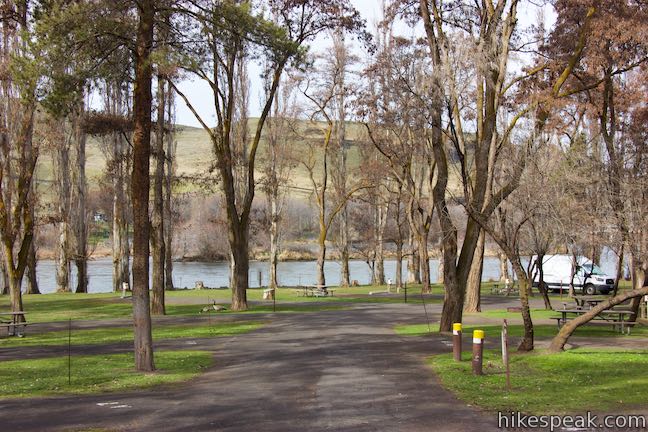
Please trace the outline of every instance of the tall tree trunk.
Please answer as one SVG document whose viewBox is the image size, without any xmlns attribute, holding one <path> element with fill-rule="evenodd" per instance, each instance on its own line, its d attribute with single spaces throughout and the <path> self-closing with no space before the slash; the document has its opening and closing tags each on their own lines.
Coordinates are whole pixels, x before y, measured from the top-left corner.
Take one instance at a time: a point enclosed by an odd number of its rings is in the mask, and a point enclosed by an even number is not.
<svg viewBox="0 0 648 432">
<path fill-rule="evenodd" d="M 618 294 L 619 282 L 623 277 L 624 269 L 624 261 L 625 247 L 625 243 L 622 243 L 620 250 L 617 264 L 616 275 L 612 296 L 616 296 Z"/>
<path fill-rule="evenodd" d="M 134 122 L 133 141 L 133 168 L 131 180 L 131 197 L 133 205 L 133 306 L 135 366 L 137 371 L 151 371 L 155 369 L 154 365 L 149 296 L 149 240 L 150 236 L 149 209 L 149 200 L 150 182 L 149 178 L 152 92 L 152 68 L 150 56 L 153 43 L 155 9 L 154 0 L 143 0 L 138 3 L 139 19 L 137 30 L 135 62 L 135 75 L 133 101 Z"/>
<path fill-rule="evenodd" d="M 3 255 L 2 251 L 0 251 L 0 258 L 1 256 L 2 260 L 0 263 L 0 275 L 2 278 L 0 282 L 3 284 L 0 287 L 0 294 L 5 295 L 9 294 L 9 278 L 8 273 L 6 270 L 6 266 L 5 259 Z"/>
<path fill-rule="evenodd" d="M 500 283 L 505 283 L 508 281 L 510 281 L 510 277 L 508 265 L 508 260 L 506 255 L 504 252 L 500 251 L 498 255 L 499 259 L 500 271 Z"/>
<path fill-rule="evenodd" d="M 350 274 L 349 259 L 350 259 L 349 244 L 348 209 L 346 202 L 340 213 L 340 234 L 341 254 L 340 252 L 341 265 L 340 286 L 345 287 L 350 286 Z"/>
<path fill-rule="evenodd" d="M 375 272 L 373 281 L 374 285 L 385 285 L 384 255 L 384 231 L 387 219 L 387 207 L 379 203 L 376 207 L 376 214 L 375 235 L 376 239 L 375 262 L 376 271 Z"/>
<path fill-rule="evenodd" d="M 125 187 L 128 169 L 125 158 L 128 156 L 124 148 L 125 144 L 119 135 L 116 133 L 112 136 L 113 142 L 113 153 L 112 157 L 113 169 L 112 175 L 113 197 L 112 242 L 113 276 L 113 291 L 118 292 L 122 290 L 123 283 L 128 283 L 130 287 L 130 248 L 128 236 L 128 231 L 127 194 Z"/>
<path fill-rule="evenodd" d="M 468 278 L 466 295 L 464 307 L 464 311 L 470 313 L 481 312 L 481 283 L 483 267 L 485 244 L 485 234 L 482 230 L 478 243 L 473 260 L 471 270 Z"/>
<path fill-rule="evenodd" d="M 39 287 L 37 276 L 37 262 L 35 242 L 33 240 L 30 246 L 28 259 L 27 266 L 27 287 L 26 294 L 41 294 Z"/>
<path fill-rule="evenodd" d="M 236 234 L 235 243 L 231 245 L 232 267 L 232 277 L 231 281 L 232 297 L 232 301 L 231 306 L 232 310 L 247 310 L 247 288 L 249 285 L 249 267 L 248 244 L 248 230 L 247 225 L 240 226 Z"/>
<path fill-rule="evenodd" d="M 420 265 L 418 247 L 411 228 L 410 229 L 410 233 L 408 239 L 408 250 L 411 252 L 408 256 L 407 269 L 408 267 L 408 277 L 407 282 L 417 284 L 421 283 L 420 272 Z"/>
<path fill-rule="evenodd" d="M 57 287 L 56 292 L 70 292 L 70 254 L 71 252 L 69 219 L 71 215 L 70 201 L 71 197 L 69 147 L 66 139 L 61 139 L 57 148 L 55 149 L 53 157 L 53 163 L 57 200 L 57 211 L 59 220 L 58 227 L 58 234 L 56 246 L 56 256 L 55 260 L 56 272 L 55 276 Z"/>
<path fill-rule="evenodd" d="M 85 169 L 86 157 L 86 134 L 82 127 L 82 122 L 85 111 L 84 103 L 80 102 L 77 108 L 78 112 L 74 116 L 74 141 L 76 153 L 75 168 L 75 172 L 74 217 L 74 231 L 75 235 L 74 242 L 75 249 L 74 258 L 77 270 L 77 282 L 76 293 L 86 293 L 88 289 L 87 252 L 87 242 L 88 234 L 86 209 L 87 189 L 87 185 Z"/>
<path fill-rule="evenodd" d="M 270 271 L 269 288 L 275 290 L 278 286 L 278 278 L 277 273 L 279 250 L 279 221 L 278 188 L 273 188 L 270 195 L 270 254 L 269 258 L 270 262 Z M 274 299 L 274 290 L 271 293 Z"/>
<path fill-rule="evenodd" d="M 443 284 L 444 282 L 444 264 L 443 253 L 439 258 L 437 282 L 439 284 Z"/>
<path fill-rule="evenodd" d="M 429 257 L 428 246 L 427 242 L 428 236 L 427 232 L 424 228 L 424 233 L 419 239 L 419 254 L 421 274 L 422 292 L 427 293 L 431 292 L 430 282 L 430 272 Z"/>
<path fill-rule="evenodd" d="M 326 232 L 324 228 L 320 228 L 320 234 L 318 238 L 318 244 L 319 246 L 317 260 L 317 285 L 326 285 L 325 270 L 324 270 L 326 255 Z"/>
<path fill-rule="evenodd" d="M 541 294 L 542 295 L 545 307 L 545 310 L 552 310 L 551 302 L 548 293 L 548 289 L 544 281 L 544 267 L 543 263 L 544 259 L 544 254 L 538 254 L 536 262 L 537 264 L 539 279 L 538 289 Z M 529 286 L 531 287 L 531 283 Z"/>
<path fill-rule="evenodd" d="M 529 292 L 530 282 L 518 257 L 516 260 L 512 257 L 509 257 L 513 265 L 514 270 L 518 276 L 518 280 L 519 286 L 521 309 L 524 327 L 524 335 L 518 347 L 518 351 L 526 352 L 534 350 L 534 330 L 530 312 L 529 301 Z"/>
<path fill-rule="evenodd" d="M 155 146 L 154 150 L 155 166 L 153 192 L 153 205 L 151 225 L 152 278 L 151 312 L 156 315 L 165 315 L 165 288 L 164 279 L 165 275 L 164 268 L 165 264 L 164 211 L 164 200 L 163 191 L 165 160 L 165 131 L 166 91 L 164 78 L 158 74 L 157 81 L 158 85 L 157 94 L 157 128 L 155 136 Z"/>
<path fill-rule="evenodd" d="M 57 292 L 70 292 L 70 283 L 69 279 L 70 275 L 70 263 L 68 259 L 69 244 L 68 235 L 68 225 L 66 221 L 62 220 L 59 223 L 59 230 L 56 247 L 56 258 L 55 262 L 56 268 L 56 272 L 55 276 L 57 288 Z"/>
</svg>

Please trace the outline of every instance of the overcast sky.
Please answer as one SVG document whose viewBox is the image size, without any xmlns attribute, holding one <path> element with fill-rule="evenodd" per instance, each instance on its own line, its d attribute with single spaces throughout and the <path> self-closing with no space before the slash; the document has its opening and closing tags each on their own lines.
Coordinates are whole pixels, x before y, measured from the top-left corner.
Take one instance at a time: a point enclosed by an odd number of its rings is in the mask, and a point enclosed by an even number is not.
<svg viewBox="0 0 648 432">
<path fill-rule="evenodd" d="M 179 86 L 180 90 L 184 92 L 207 124 L 211 126 L 215 124 L 215 118 L 212 93 L 208 86 L 198 80 L 182 82 Z M 368 31 L 373 32 L 375 25 L 382 19 L 381 8 L 382 0 L 350 0 L 367 22 Z M 261 81 L 258 68 L 250 68 L 249 72 L 252 85 L 250 100 L 251 105 L 249 115 L 256 118 L 260 112 L 260 101 Z M 187 107 L 182 99 L 178 97 L 176 101 L 176 123 L 199 127 L 200 125 L 195 117 Z M 538 14 L 537 8 L 531 8 L 528 3 L 518 11 L 520 25 L 524 27 L 536 21 Z M 311 50 L 317 52 L 324 51 L 331 42 L 322 36 L 311 45 Z M 545 17 L 547 28 L 554 22 L 553 15 L 550 10 L 546 10 Z M 415 30 L 402 27 L 396 30 L 409 36 Z M 356 49 L 356 53 L 362 58 L 362 53 Z"/>
</svg>

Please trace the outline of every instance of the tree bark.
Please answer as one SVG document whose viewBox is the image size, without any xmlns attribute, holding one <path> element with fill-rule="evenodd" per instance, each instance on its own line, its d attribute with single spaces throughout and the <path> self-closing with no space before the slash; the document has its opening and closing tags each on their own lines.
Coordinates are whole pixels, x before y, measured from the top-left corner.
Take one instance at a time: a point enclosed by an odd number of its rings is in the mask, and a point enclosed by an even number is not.
<svg viewBox="0 0 648 432">
<path fill-rule="evenodd" d="M 510 277 L 508 265 L 508 260 L 506 255 L 504 252 L 500 251 L 498 255 L 499 259 L 500 269 L 500 283 L 505 283 L 508 281 L 510 281 Z"/>
<path fill-rule="evenodd" d="M 77 111 L 74 115 L 73 123 L 74 131 L 74 141 L 76 153 L 75 167 L 74 171 L 75 175 L 74 213 L 74 248 L 75 246 L 74 259 L 77 270 L 77 282 L 76 293 L 86 293 L 88 289 L 87 252 L 88 229 L 87 228 L 86 202 L 87 198 L 87 184 L 85 168 L 86 160 L 86 134 L 82 127 L 82 122 L 85 110 L 85 106 L 82 100 L 77 107 Z"/>
<path fill-rule="evenodd" d="M 326 281 L 324 269 L 326 256 L 326 232 L 325 228 L 320 227 L 320 234 L 318 237 L 318 247 L 319 245 L 317 260 L 317 285 L 326 285 Z"/>
<path fill-rule="evenodd" d="M 620 249 L 619 256 L 617 264 L 616 275 L 612 296 L 616 296 L 618 294 L 619 282 L 623 278 L 624 268 L 625 243 L 622 243 Z"/>
<path fill-rule="evenodd" d="M 135 366 L 137 371 L 151 371 L 155 369 L 154 363 L 149 298 L 149 240 L 150 236 L 149 209 L 149 195 L 150 187 L 149 170 L 152 98 L 152 68 L 150 55 L 153 43 L 155 9 L 154 0 L 143 0 L 138 3 L 139 20 L 137 29 L 135 63 L 135 78 L 133 96 L 134 127 L 133 136 L 133 168 L 131 180 L 131 197 L 133 205 L 133 305 Z"/>
<path fill-rule="evenodd" d="M 544 254 L 538 254 L 536 263 L 538 267 L 539 282 L 538 287 L 539 291 L 542 295 L 545 307 L 545 310 L 552 310 L 551 302 L 548 294 L 548 290 L 546 285 L 544 282 L 544 268 L 543 264 L 544 258 Z"/>
<path fill-rule="evenodd" d="M 69 235 L 70 234 L 69 219 L 71 215 L 70 201 L 71 197 L 69 147 L 66 139 L 61 139 L 57 148 L 55 149 L 53 157 L 53 165 L 57 197 L 57 209 L 59 221 L 58 226 L 58 234 L 56 246 L 56 256 L 55 260 L 56 272 L 55 276 L 57 287 L 56 292 L 70 292 L 70 257 L 71 247 Z"/>
<path fill-rule="evenodd" d="M 485 232 L 482 231 L 479 238 L 468 279 L 467 284 L 466 299 L 465 297 L 464 311 L 470 313 L 481 312 L 481 283 L 483 267 L 485 244 Z"/>
<path fill-rule="evenodd" d="M 430 280 L 430 267 L 429 263 L 428 242 L 428 233 L 426 229 L 421 237 L 420 235 L 419 242 L 419 254 L 421 274 L 422 292 L 425 293 L 431 293 Z"/>
<path fill-rule="evenodd" d="M 407 264 L 408 272 L 408 277 L 407 282 L 411 284 L 421 284 L 420 269 L 420 264 L 418 248 L 416 244 L 416 241 L 412 232 L 413 231 L 410 227 L 410 233 L 408 239 L 408 250 L 411 252 L 408 256 Z"/>
<path fill-rule="evenodd" d="M 384 231 L 387 219 L 387 207 L 379 203 L 376 207 L 376 220 L 375 233 L 376 239 L 375 262 L 376 271 L 375 272 L 373 281 L 374 285 L 385 285 L 384 255 Z"/>
<path fill-rule="evenodd" d="M 534 330 L 530 312 L 529 301 L 529 292 L 530 282 L 518 257 L 509 257 L 516 273 L 517 273 L 519 286 L 520 298 L 524 328 L 524 335 L 518 347 L 518 351 L 525 352 L 534 350 Z"/>
<path fill-rule="evenodd" d="M 231 282 L 232 296 L 232 301 L 231 306 L 232 310 L 247 310 L 247 287 L 249 286 L 248 273 L 249 267 L 248 244 L 248 238 L 247 225 L 239 227 L 231 253 L 232 259 L 232 278 Z"/>
<path fill-rule="evenodd" d="M 26 294 L 41 294 L 39 287 L 37 276 L 37 261 L 35 243 L 36 242 L 32 241 L 30 246 L 28 259 L 27 266 L 27 287 Z"/>
<path fill-rule="evenodd" d="M 278 286 L 278 277 L 277 273 L 279 250 L 279 221 L 278 188 L 273 188 L 270 195 L 270 254 L 269 258 L 270 264 L 270 273 L 269 288 L 275 290 Z M 272 298 L 274 299 L 274 291 L 271 291 Z"/>
<path fill-rule="evenodd" d="M 165 315 L 165 262 L 164 213 L 164 200 L 163 191 L 165 160 L 165 131 L 166 91 L 164 77 L 158 74 L 157 81 L 158 85 L 157 94 L 157 125 L 155 137 L 155 146 L 154 150 L 155 166 L 153 190 L 153 205 L 151 225 L 152 280 L 151 312 L 155 315 Z"/>
</svg>

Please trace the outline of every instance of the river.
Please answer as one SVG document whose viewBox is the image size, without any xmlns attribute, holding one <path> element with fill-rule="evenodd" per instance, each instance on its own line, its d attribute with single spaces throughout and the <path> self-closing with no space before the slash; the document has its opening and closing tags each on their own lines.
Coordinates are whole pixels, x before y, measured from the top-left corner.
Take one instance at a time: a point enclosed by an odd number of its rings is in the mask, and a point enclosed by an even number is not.
<svg viewBox="0 0 648 432">
<path fill-rule="evenodd" d="M 196 281 L 202 281 L 207 288 L 228 287 L 229 279 L 228 262 L 174 262 L 173 281 L 176 288 L 194 288 Z M 317 283 L 316 261 L 294 261 L 278 262 L 278 278 L 281 286 L 292 286 Z M 112 258 L 101 258 L 88 262 L 89 285 L 88 289 L 90 293 L 110 292 L 112 288 Z M 39 260 L 37 270 L 39 287 L 42 293 L 51 293 L 56 291 L 55 272 L 55 262 L 51 260 Z M 250 287 L 259 287 L 258 275 L 261 271 L 262 286 L 267 285 L 269 276 L 268 263 L 263 261 L 250 261 Z M 351 280 L 356 280 L 361 284 L 369 284 L 371 275 L 368 265 L 364 261 L 350 260 Z M 485 257 L 482 281 L 499 280 L 499 260 L 494 257 Z M 325 265 L 325 273 L 327 284 L 338 285 L 340 280 L 340 264 L 336 261 L 327 261 Z M 601 267 L 607 274 L 615 275 L 616 257 L 608 248 L 602 255 Z M 385 277 L 395 281 L 396 260 L 385 260 Z M 438 279 L 438 259 L 430 259 L 431 281 L 435 283 Z M 76 286 L 76 273 L 73 265 L 71 287 Z M 407 275 L 406 262 L 403 262 L 403 278 Z"/>
<path fill-rule="evenodd" d="M 206 287 L 227 287 L 229 282 L 228 262 L 174 262 L 173 273 L 174 286 L 180 288 L 186 287 L 191 288 L 195 286 L 196 281 L 202 281 Z M 294 261 L 278 262 L 278 278 L 281 286 L 291 286 L 316 283 L 317 268 L 316 261 Z M 89 285 L 87 290 L 91 293 L 111 292 L 112 287 L 112 258 L 101 258 L 89 261 L 88 265 Z M 40 291 L 44 293 L 51 293 L 56 291 L 55 264 L 54 260 L 39 260 L 37 268 L 37 274 Z M 258 287 L 258 273 L 261 272 L 262 285 L 267 285 L 269 276 L 268 263 L 263 261 L 250 261 L 249 283 L 251 287 Z M 351 276 L 351 280 L 356 280 L 361 284 L 370 284 L 371 272 L 365 261 L 351 260 L 349 264 Z M 483 281 L 499 279 L 499 262 L 497 258 L 485 257 Z M 340 280 L 340 264 L 336 261 L 327 261 L 325 265 L 325 273 L 327 284 L 338 285 Z M 396 260 L 385 260 L 385 274 L 388 279 L 395 280 Z M 438 275 L 438 259 L 430 259 L 431 281 L 436 282 Z M 71 287 L 76 287 L 76 271 L 72 265 Z M 407 275 L 406 262 L 403 262 L 403 278 Z"/>
</svg>

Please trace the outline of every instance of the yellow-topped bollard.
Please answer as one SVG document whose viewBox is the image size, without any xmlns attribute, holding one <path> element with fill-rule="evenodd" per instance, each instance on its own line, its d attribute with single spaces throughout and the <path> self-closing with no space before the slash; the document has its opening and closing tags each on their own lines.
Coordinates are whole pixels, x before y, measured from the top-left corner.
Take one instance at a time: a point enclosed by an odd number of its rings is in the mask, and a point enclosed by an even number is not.
<svg viewBox="0 0 648 432">
<path fill-rule="evenodd" d="M 461 361 L 462 345 L 462 323 L 453 323 L 453 354 L 454 360 L 459 362 Z"/>
<path fill-rule="evenodd" d="M 483 375 L 483 346 L 485 335 L 483 330 L 474 330 L 473 333 L 472 365 L 473 374 L 478 375 Z"/>
</svg>

